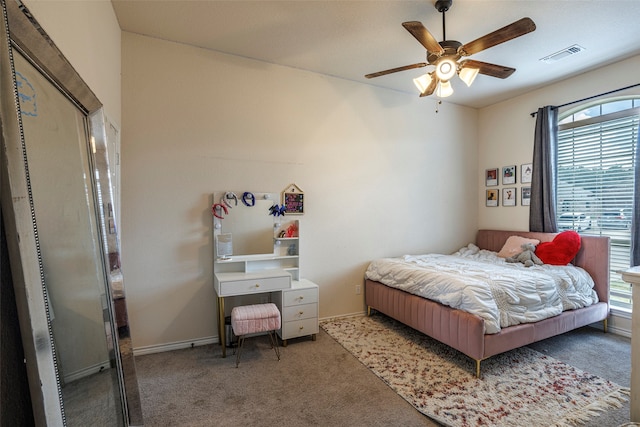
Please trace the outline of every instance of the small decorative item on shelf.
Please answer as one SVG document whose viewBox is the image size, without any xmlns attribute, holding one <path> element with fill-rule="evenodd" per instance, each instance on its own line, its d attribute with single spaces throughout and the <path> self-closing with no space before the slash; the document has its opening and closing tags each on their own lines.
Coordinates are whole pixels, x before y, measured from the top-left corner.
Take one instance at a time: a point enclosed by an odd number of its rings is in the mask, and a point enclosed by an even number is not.
<svg viewBox="0 0 640 427">
<path fill-rule="evenodd" d="M 287 228 L 285 232 L 285 237 L 291 238 L 296 237 L 298 237 L 298 225 L 297 221 L 293 221 Z"/>
</svg>

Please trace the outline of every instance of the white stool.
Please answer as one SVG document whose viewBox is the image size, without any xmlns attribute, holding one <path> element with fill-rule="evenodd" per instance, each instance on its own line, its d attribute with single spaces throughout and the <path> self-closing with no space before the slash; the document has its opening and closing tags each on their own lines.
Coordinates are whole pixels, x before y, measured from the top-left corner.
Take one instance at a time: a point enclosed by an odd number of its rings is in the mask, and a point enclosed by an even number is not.
<svg viewBox="0 0 640 427">
<path fill-rule="evenodd" d="M 278 360 L 280 360 L 280 356 L 277 338 L 275 333 L 281 326 L 281 319 L 280 312 L 274 303 L 267 303 L 265 304 L 258 304 L 234 307 L 231 312 L 231 323 L 234 334 L 239 337 L 239 342 L 236 355 L 236 368 L 238 367 L 245 336 L 249 334 L 264 332 L 268 332 L 272 346 L 276 353 Z"/>
</svg>

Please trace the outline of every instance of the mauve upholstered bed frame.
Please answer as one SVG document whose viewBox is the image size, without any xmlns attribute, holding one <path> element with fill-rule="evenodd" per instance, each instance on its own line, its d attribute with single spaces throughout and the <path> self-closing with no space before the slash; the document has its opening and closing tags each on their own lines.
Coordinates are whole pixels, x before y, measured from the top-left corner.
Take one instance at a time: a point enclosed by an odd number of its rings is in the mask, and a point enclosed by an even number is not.
<svg viewBox="0 0 640 427">
<path fill-rule="evenodd" d="M 522 324 L 503 328 L 498 334 L 484 334 L 484 321 L 476 315 L 446 306 L 430 300 L 369 280 L 365 281 L 365 299 L 369 314 L 375 310 L 395 319 L 467 355 L 476 361 L 476 376 L 480 377 L 480 361 L 495 355 L 584 326 L 603 321 L 603 328 L 606 333 L 609 311 L 609 253 L 610 241 L 609 237 L 593 236 L 582 236 L 581 249 L 573 261 L 574 265 L 584 268 L 592 276 L 599 299 L 598 303 L 584 308 L 566 311 L 556 316 L 533 323 Z M 476 244 L 479 248 L 499 252 L 509 236 L 516 235 L 538 239 L 542 242 L 552 241 L 556 234 L 548 233 L 495 230 L 478 230 Z"/>
</svg>

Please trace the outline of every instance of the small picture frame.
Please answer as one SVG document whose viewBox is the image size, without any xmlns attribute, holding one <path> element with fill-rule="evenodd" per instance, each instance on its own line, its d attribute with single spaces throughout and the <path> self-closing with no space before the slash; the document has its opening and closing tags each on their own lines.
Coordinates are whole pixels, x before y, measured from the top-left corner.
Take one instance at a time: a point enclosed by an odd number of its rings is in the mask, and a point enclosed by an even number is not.
<svg viewBox="0 0 640 427">
<path fill-rule="evenodd" d="M 522 164 L 521 167 L 521 183 L 525 184 L 526 183 L 531 183 L 532 181 L 532 163 L 528 163 L 526 164 Z"/>
<path fill-rule="evenodd" d="M 521 205 L 524 206 L 530 206 L 531 198 L 531 187 L 522 187 L 521 190 Z"/>
<path fill-rule="evenodd" d="M 502 194 L 503 206 L 516 206 L 517 193 L 517 189 L 514 187 L 510 187 L 508 188 L 503 188 L 502 190 Z"/>
<path fill-rule="evenodd" d="M 282 193 L 282 204 L 285 208 L 285 213 L 289 215 L 293 214 L 297 214 L 301 215 L 304 214 L 304 193 L 295 183 L 291 183 Z"/>
<path fill-rule="evenodd" d="M 515 165 L 512 165 L 508 166 L 504 166 L 502 170 L 502 181 L 503 185 L 511 184 L 515 184 L 516 182 L 516 167 Z"/>
<path fill-rule="evenodd" d="M 497 189 L 488 189 L 490 190 L 486 190 L 486 206 L 489 207 L 495 207 L 499 206 L 499 190 Z"/>
<path fill-rule="evenodd" d="M 485 175 L 485 179 L 486 185 L 487 187 L 492 186 L 497 186 L 499 182 L 498 183 L 499 169 L 497 168 L 493 168 L 491 169 L 487 169 Z"/>
</svg>

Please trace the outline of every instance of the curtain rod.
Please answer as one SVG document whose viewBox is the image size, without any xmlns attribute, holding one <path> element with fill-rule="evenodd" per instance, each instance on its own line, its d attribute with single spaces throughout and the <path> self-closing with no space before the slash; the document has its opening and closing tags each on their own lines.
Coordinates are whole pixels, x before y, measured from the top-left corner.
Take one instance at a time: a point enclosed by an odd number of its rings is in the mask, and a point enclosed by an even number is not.
<svg viewBox="0 0 640 427">
<path fill-rule="evenodd" d="M 635 84 L 621 88 L 602 93 L 585 98 L 578 100 L 572 101 L 558 106 L 554 106 L 551 108 L 557 109 L 566 106 L 586 101 L 595 98 L 602 96 L 607 95 L 628 89 L 635 87 L 640 86 L 640 83 Z M 530 113 L 531 117 L 535 117 L 537 115 L 537 111 Z"/>
</svg>

